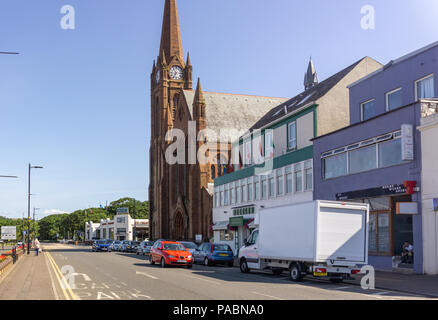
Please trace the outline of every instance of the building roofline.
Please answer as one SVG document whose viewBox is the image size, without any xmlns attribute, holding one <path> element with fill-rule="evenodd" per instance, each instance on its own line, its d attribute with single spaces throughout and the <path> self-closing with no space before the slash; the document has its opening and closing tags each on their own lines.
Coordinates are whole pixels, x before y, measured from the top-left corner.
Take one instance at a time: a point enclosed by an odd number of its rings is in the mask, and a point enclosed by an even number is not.
<svg viewBox="0 0 438 320">
<path fill-rule="evenodd" d="M 271 99 L 286 100 L 290 98 L 274 97 L 263 96 L 244 94 L 226 93 L 221 92 L 217 92 L 203 91 L 204 94 L 215 94 L 222 95 L 241 96 L 245 96 L 249 97 L 262 98 Z M 192 92 L 194 92 L 194 90 L 188 90 L 184 89 L 183 91 Z"/>
<path fill-rule="evenodd" d="M 381 68 L 358 80 L 347 86 L 347 88 L 350 88 L 374 76 L 375 75 L 380 73 L 390 67 L 403 61 L 407 60 L 428 50 L 436 46 L 438 46 L 438 41 L 437 41 L 430 44 L 403 56 L 394 60 L 392 60 Z"/>
</svg>

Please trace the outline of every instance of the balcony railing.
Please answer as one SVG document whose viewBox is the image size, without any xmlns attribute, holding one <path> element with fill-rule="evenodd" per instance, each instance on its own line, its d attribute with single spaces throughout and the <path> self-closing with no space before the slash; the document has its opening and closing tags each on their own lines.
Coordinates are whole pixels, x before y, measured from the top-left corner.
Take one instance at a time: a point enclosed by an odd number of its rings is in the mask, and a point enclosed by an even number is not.
<svg viewBox="0 0 438 320">
<path fill-rule="evenodd" d="M 434 98 L 430 98 L 432 99 L 424 99 L 420 100 L 421 108 L 421 116 L 422 118 L 438 113 L 438 99 Z"/>
</svg>

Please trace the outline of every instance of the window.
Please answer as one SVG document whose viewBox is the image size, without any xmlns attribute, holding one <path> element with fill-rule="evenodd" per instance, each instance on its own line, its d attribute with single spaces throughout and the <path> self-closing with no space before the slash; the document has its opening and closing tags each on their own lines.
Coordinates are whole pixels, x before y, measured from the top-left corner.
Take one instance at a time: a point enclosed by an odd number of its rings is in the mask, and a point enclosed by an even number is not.
<svg viewBox="0 0 438 320">
<path fill-rule="evenodd" d="M 224 192 L 224 205 L 226 206 L 228 205 L 229 197 L 229 191 L 227 188 Z"/>
<path fill-rule="evenodd" d="M 301 192 L 303 189 L 302 180 L 302 175 L 301 164 L 297 164 L 294 166 L 295 176 L 295 192 Z"/>
<path fill-rule="evenodd" d="M 236 195 L 235 190 L 236 190 L 233 186 L 230 190 L 231 196 L 230 195 L 231 200 L 231 204 L 235 204 L 236 200 Z"/>
<path fill-rule="evenodd" d="M 313 188 L 313 175 L 312 160 L 307 160 L 304 165 L 305 169 L 305 190 L 312 190 Z"/>
<path fill-rule="evenodd" d="M 274 180 L 274 176 L 275 175 L 271 174 L 269 176 L 269 197 L 273 197 L 275 196 L 274 187 L 275 187 Z"/>
<path fill-rule="evenodd" d="M 431 98 L 435 97 L 434 84 L 434 76 L 433 74 L 426 77 L 416 81 L 415 86 L 416 100 L 421 99 Z"/>
<path fill-rule="evenodd" d="M 260 184 L 257 180 L 254 185 L 255 187 L 255 193 L 254 200 L 259 200 L 260 198 Z"/>
<path fill-rule="evenodd" d="M 122 233 L 126 233 L 126 228 L 118 228 L 116 229 L 118 234 Z"/>
<path fill-rule="evenodd" d="M 371 170 L 377 168 L 377 161 L 376 144 L 371 146 L 354 150 L 349 152 L 348 161 L 349 159 L 349 173 L 352 174 L 366 171 Z"/>
<path fill-rule="evenodd" d="M 224 195 L 222 190 L 220 193 L 220 206 L 224 206 Z"/>
<path fill-rule="evenodd" d="M 265 137 L 265 157 L 268 159 L 273 159 L 274 157 L 273 137 L 273 132 L 274 131 L 270 130 L 266 132 Z"/>
<path fill-rule="evenodd" d="M 233 241 L 234 239 L 234 232 L 230 230 L 221 230 L 220 233 L 220 241 Z"/>
<path fill-rule="evenodd" d="M 288 149 L 291 150 L 295 150 L 297 147 L 297 139 L 296 126 L 296 122 L 293 122 L 288 124 Z"/>
<path fill-rule="evenodd" d="M 219 201 L 218 192 L 215 192 L 215 196 L 214 194 L 215 200 L 215 207 L 219 207 L 220 205 L 219 206 Z"/>
<path fill-rule="evenodd" d="M 251 182 L 248 178 L 248 201 L 252 201 L 253 199 L 253 187 L 252 180 Z"/>
<path fill-rule="evenodd" d="M 293 180 L 292 169 L 291 167 L 286 167 L 285 171 L 286 177 L 286 192 L 287 194 L 292 193 Z"/>
<path fill-rule="evenodd" d="M 324 169 L 324 179 L 328 179 L 345 175 L 347 174 L 347 153 L 344 153 L 323 159 L 324 163 L 323 165 Z"/>
<path fill-rule="evenodd" d="M 243 200 L 241 201 L 246 202 L 248 201 L 248 199 L 247 186 L 244 181 L 243 183 L 242 181 L 242 196 Z"/>
<path fill-rule="evenodd" d="M 278 170 L 277 171 L 277 196 L 279 196 L 283 195 L 283 189 L 284 179 L 282 169 Z"/>
<path fill-rule="evenodd" d="M 125 223 L 125 217 L 118 217 L 117 219 L 117 223 Z"/>
<path fill-rule="evenodd" d="M 391 246 L 390 223 L 390 212 L 369 212 L 369 252 L 375 254 L 390 254 Z"/>
<path fill-rule="evenodd" d="M 267 198 L 267 185 L 266 176 L 262 176 L 261 178 L 262 188 L 262 197 L 260 198 L 265 199 Z"/>
<path fill-rule="evenodd" d="M 215 180 L 214 179 L 216 178 L 216 171 L 214 165 L 212 165 L 211 168 L 211 179 Z"/>
<path fill-rule="evenodd" d="M 237 203 L 241 203 L 242 201 L 242 196 L 241 191 L 240 184 L 236 186 L 236 190 L 237 196 L 236 195 L 237 201 Z"/>
<path fill-rule="evenodd" d="M 398 108 L 402 106 L 403 105 L 402 98 L 402 89 L 400 88 L 398 88 L 386 94 L 386 107 L 387 111 L 390 111 Z"/>
<path fill-rule="evenodd" d="M 396 139 L 385 142 L 379 144 L 379 167 L 385 167 L 403 163 L 401 156 L 401 139 Z"/>
<path fill-rule="evenodd" d="M 375 116 L 375 100 L 373 99 L 361 104 L 362 120 L 363 121 L 367 120 Z"/>
</svg>

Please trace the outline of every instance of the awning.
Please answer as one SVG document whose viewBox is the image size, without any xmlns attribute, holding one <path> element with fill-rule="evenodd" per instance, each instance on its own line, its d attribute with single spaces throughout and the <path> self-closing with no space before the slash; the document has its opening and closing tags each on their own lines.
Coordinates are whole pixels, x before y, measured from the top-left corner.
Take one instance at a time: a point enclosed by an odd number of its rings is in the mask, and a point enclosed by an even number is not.
<svg viewBox="0 0 438 320">
<path fill-rule="evenodd" d="M 229 221 L 218 221 L 220 222 L 216 222 L 213 226 L 212 229 L 215 230 L 224 230 L 228 229 L 228 227 Z"/>
<path fill-rule="evenodd" d="M 257 228 L 256 227 L 256 226 L 254 222 L 255 222 L 255 219 L 247 219 L 243 222 L 245 223 L 245 227 L 249 229 Z"/>
</svg>

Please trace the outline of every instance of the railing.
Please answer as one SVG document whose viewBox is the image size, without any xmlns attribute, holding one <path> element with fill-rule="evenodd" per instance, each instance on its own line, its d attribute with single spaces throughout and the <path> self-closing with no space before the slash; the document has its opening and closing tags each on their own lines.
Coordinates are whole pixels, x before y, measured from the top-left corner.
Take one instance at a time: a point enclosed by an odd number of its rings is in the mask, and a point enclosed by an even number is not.
<svg viewBox="0 0 438 320">
<path fill-rule="evenodd" d="M 421 116 L 422 118 L 427 117 L 434 114 L 438 113 L 438 99 L 422 99 L 420 100 L 421 106 Z"/>
<path fill-rule="evenodd" d="M 0 275 L 2 274 L 6 267 L 8 267 L 11 263 L 14 264 L 18 261 L 19 257 L 23 255 L 27 246 L 25 244 L 24 246 L 14 247 L 8 251 L 2 252 L 0 254 Z"/>
</svg>

